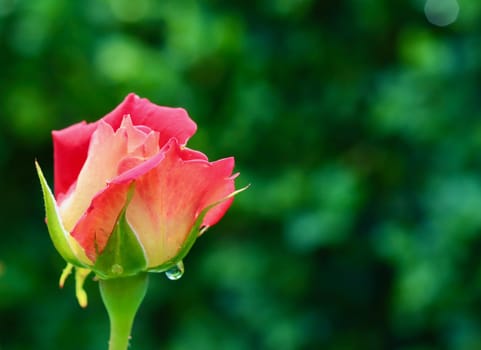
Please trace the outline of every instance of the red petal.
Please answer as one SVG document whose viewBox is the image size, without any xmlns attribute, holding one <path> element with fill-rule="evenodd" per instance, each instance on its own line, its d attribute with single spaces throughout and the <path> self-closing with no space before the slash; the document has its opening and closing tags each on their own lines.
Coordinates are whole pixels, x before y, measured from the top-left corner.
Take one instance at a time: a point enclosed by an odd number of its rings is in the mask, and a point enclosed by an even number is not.
<svg viewBox="0 0 481 350">
<path fill-rule="evenodd" d="M 88 258 L 95 262 L 97 257 L 104 249 L 113 230 L 119 216 L 127 200 L 127 194 L 129 189 L 130 183 L 122 183 L 110 184 L 101 192 L 96 195 L 92 201 L 90 206 L 77 223 L 71 234 L 84 249 Z"/>
<path fill-rule="evenodd" d="M 204 207 L 223 199 L 235 191 L 235 186 L 234 182 L 235 176 L 231 176 L 234 166 L 234 157 L 226 158 L 213 163 L 213 165 L 219 170 L 219 176 L 224 176 L 225 182 L 224 186 L 220 186 L 216 188 L 216 191 L 209 191 L 209 194 L 204 198 L 205 203 Z M 212 226 L 218 222 L 229 208 L 235 198 L 229 198 L 208 211 L 203 220 L 202 226 Z"/>
<path fill-rule="evenodd" d="M 181 156 L 183 160 L 190 160 L 199 159 L 207 161 L 208 159 L 206 155 L 201 152 L 187 148 L 182 148 Z"/>
<path fill-rule="evenodd" d="M 96 123 L 88 124 L 81 122 L 59 131 L 53 131 L 52 133 L 54 148 L 54 189 L 57 200 L 59 200 L 59 197 L 67 193 L 69 189 L 76 180 L 87 157 L 90 139 L 97 126 Z"/>
<path fill-rule="evenodd" d="M 124 100 L 124 101 L 102 119 L 107 122 L 116 130 L 120 125 L 125 115 L 130 115 L 134 125 L 144 125 L 160 133 L 159 144 L 161 147 L 168 142 L 170 138 L 175 137 L 181 144 L 185 144 L 190 137 L 196 132 L 196 124 L 190 118 L 185 110 L 181 108 L 172 108 L 155 105 L 147 99 L 139 97 L 131 92 Z"/>
<path fill-rule="evenodd" d="M 129 94 L 119 106 L 105 116 L 103 120 L 110 124 L 115 131 L 119 128 L 125 115 L 130 115 L 134 125 L 144 125 L 160 133 L 159 142 L 161 148 L 172 137 L 177 138 L 182 145 L 196 132 L 196 125 L 189 117 L 186 111 L 181 108 L 169 108 L 156 105 L 144 98 L 140 98 L 134 94 Z M 67 193 L 76 180 L 86 159 L 91 136 L 97 127 L 99 122 L 89 124 L 82 122 L 52 133 L 54 145 L 54 180 L 55 186 L 54 190 L 57 200 Z"/>
<path fill-rule="evenodd" d="M 234 191 L 234 181 L 231 175 L 234 163 L 233 158 L 229 158 L 211 163 L 203 159 L 185 160 L 191 158 L 192 154 L 191 150 L 181 150 L 175 139 L 172 139 L 162 153 L 135 169 L 138 169 L 151 161 L 149 170 L 135 179 L 135 192 L 127 211 L 127 219 L 143 244 L 149 259 L 149 266 L 156 266 L 175 256 L 191 229 L 199 213 L 208 206 L 226 197 Z M 228 200 L 210 211 L 204 220 L 205 224 L 211 225 L 218 221 L 228 208 L 232 201 Z"/>
</svg>

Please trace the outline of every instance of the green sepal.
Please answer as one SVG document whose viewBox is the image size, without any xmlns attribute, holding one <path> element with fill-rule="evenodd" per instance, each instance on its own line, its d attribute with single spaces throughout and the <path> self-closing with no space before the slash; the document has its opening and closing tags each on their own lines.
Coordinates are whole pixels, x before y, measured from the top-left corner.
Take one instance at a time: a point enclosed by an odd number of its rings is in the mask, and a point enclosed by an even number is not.
<svg viewBox="0 0 481 350">
<path fill-rule="evenodd" d="M 87 294 L 83 287 L 86 278 L 91 272 L 91 270 L 86 268 L 76 267 L 69 263 L 67 265 L 63 270 L 59 282 L 59 287 L 63 288 L 66 280 L 72 272 L 75 267 L 75 291 L 77 300 L 80 306 L 83 308 L 87 307 L 88 301 Z"/>
<path fill-rule="evenodd" d="M 126 205 L 122 211 L 116 223 L 113 231 L 108 241 L 106 246 L 102 252 L 97 258 L 95 264 L 92 269 L 100 278 L 105 279 L 131 276 L 147 269 L 147 262 L 144 251 L 137 237 L 126 220 L 126 210 L 129 200 Z"/>
<path fill-rule="evenodd" d="M 39 178 L 43 193 L 48 231 L 51 239 L 57 251 L 67 262 L 79 267 L 85 267 L 85 264 L 81 263 L 70 246 L 68 238 L 69 234 L 65 229 L 62 223 L 56 202 L 51 190 L 48 185 L 39 164 L 35 162 L 37 173 Z"/>
<path fill-rule="evenodd" d="M 67 263 L 66 267 L 63 270 L 59 280 L 59 287 L 62 288 L 64 287 L 65 282 L 72 272 L 72 271 L 74 267 L 72 264 L 68 263 Z"/>
<path fill-rule="evenodd" d="M 83 308 L 87 307 L 88 301 L 87 293 L 86 292 L 83 287 L 85 280 L 90 273 L 91 273 L 91 269 L 80 268 L 76 267 L 75 270 L 75 287 L 76 297 L 79 304 L 82 308 Z"/>
<path fill-rule="evenodd" d="M 192 247 L 196 240 L 208 227 L 201 228 L 202 222 L 209 210 L 220 204 L 226 200 L 233 197 L 238 194 L 250 187 L 248 184 L 247 186 L 235 191 L 229 195 L 222 199 L 210 205 L 202 210 L 198 216 L 187 237 L 184 243 L 180 249 L 176 256 L 162 264 L 148 269 L 149 272 L 162 272 L 166 271 L 175 266 L 184 259 Z"/>
</svg>

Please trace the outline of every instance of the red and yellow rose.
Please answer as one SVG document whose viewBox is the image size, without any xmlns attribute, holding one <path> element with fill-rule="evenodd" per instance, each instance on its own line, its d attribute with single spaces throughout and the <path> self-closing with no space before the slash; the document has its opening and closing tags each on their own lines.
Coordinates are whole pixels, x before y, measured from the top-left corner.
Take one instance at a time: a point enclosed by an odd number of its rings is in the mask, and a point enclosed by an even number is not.
<svg viewBox="0 0 481 350">
<path fill-rule="evenodd" d="M 54 149 L 54 194 L 50 190 L 38 165 L 37 169 L 40 177 L 45 200 L 49 233 L 57 250 L 69 264 L 61 283 L 74 265 L 78 268 L 77 275 L 81 281 L 92 270 L 101 278 L 110 278 L 134 275 L 142 271 L 165 271 L 181 262 L 197 237 L 207 228 L 218 222 L 228 209 L 236 193 L 233 173 L 234 161 L 232 157 L 210 162 L 203 153 L 185 147 L 188 140 L 196 131 L 196 126 L 184 109 L 158 106 L 131 93 L 117 108 L 93 124 L 82 122 L 53 133 Z"/>
</svg>

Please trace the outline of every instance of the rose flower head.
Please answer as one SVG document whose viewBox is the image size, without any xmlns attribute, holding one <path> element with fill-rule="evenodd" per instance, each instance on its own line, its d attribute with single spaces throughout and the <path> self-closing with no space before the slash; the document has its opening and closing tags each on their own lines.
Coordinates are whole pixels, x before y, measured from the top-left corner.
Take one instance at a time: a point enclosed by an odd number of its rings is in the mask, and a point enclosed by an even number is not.
<svg viewBox="0 0 481 350">
<path fill-rule="evenodd" d="M 100 280 L 134 275 L 145 271 L 160 272 L 167 271 L 172 279 L 179 277 L 183 269 L 182 261 L 197 237 L 220 220 L 230 206 L 236 193 L 233 173 L 234 161 L 232 157 L 210 162 L 203 153 L 190 149 L 184 146 L 196 130 L 196 126 L 184 109 L 158 106 L 133 94 L 129 94 L 121 104 L 101 119 L 93 123 L 82 122 L 53 133 L 54 151 L 54 195 L 50 189 L 37 163 L 37 169 L 44 195 L 49 234 L 58 252 L 68 263 L 60 281 L 61 286 L 72 269 L 76 266 L 77 296 L 81 305 L 86 305 L 86 297 L 81 284 L 92 270 Z"/>
</svg>

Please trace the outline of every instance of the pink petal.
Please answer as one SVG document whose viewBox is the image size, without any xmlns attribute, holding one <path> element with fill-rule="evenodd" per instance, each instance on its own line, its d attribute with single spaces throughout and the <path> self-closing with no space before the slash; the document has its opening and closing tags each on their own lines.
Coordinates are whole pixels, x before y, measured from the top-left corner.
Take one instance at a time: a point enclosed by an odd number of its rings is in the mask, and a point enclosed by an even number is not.
<svg viewBox="0 0 481 350">
<path fill-rule="evenodd" d="M 161 151 L 156 155 L 148 160 L 138 164 L 134 167 L 130 169 L 119 174 L 116 178 L 112 179 L 111 183 L 121 183 L 129 181 L 134 180 L 145 174 L 154 168 L 158 166 L 158 165 L 165 157 L 165 152 Z M 135 157 L 134 159 L 129 158 L 131 157 L 127 157 L 122 160 L 128 162 L 135 162 Z M 121 162 L 120 166 L 124 165 Z"/>
<path fill-rule="evenodd" d="M 76 180 L 87 157 L 88 150 L 90 139 L 97 126 L 96 123 L 88 124 L 81 122 L 59 131 L 53 131 L 52 133 L 54 148 L 54 181 L 55 187 L 54 189 L 57 200 L 63 195 L 67 193 L 69 189 Z"/>
<path fill-rule="evenodd" d="M 119 129 L 115 133 L 110 125 L 101 120 L 91 138 L 87 158 L 78 176 L 77 181 L 72 189 L 63 199 L 59 201 L 60 211 L 65 228 L 69 231 L 73 228 L 82 215 L 89 206 L 93 197 L 107 186 L 107 183 L 118 176 L 119 172 L 124 172 L 136 166 L 158 152 L 157 135 L 153 132 L 147 134 L 133 125 L 129 116 L 125 116 Z"/>
<path fill-rule="evenodd" d="M 120 130 L 116 134 L 108 123 L 101 121 L 98 125 L 97 129 L 92 136 L 87 158 L 83 167 L 79 174 L 75 187 L 63 201 L 59 202 L 59 209 L 65 227 L 67 231 L 71 231 L 77 222 L 89 206 L 94 196 L 106 187 L 108 181 L 116 176 L 119 162 L 127 155 L 128 145 L 128 140 L 126 134 Z"/>
<path fill-rule="evenodd" d="M 136 148 L 132 149 L 130 153 L 119 162 L 117 173 L 119 176 L 128 171 L 139 166 L 151 158 L 157 155 L 159 152 L 158 142 L 159 136 L 157 132 L 152 132 L 147 135 L 143 143 Z M 156 165 L 148 163 L 139 169 L 133 170 L 134 174 L 138 174 L 139 172 L 143 172 L 148 171 L 152 167 Z M 129 171 L 126 177 L 135 178 L 139 175 L 131 176 Z M 130 139 L 129 142 L 129 148 L 131 148 L 130 145 Z M 153 163 L 157 162 L 155 159 Z M 113 181 L 117 181 L 115 178 Z"/>
<path fill-rule="evenodd" d="M 234 163 L 232 157 L 211 163 L 203 159 L 185 160 L 191 158 L 192 154 L 191 150 L 181 149 L 174 138 L 166 146 L 160 154 L 134 170 L 139 172 L 139 168 L 144 167 L 144 174 L 137 174 L 135 182 L 135 192 L 127 210 L 127 219 L 143 244 L 149 260 L 149 266 L 156 266 L 175 256 L 185 240 L 200 212 L 206 207 L 224 198 L 234 191 L 234 184 L 231 175 Z M 211 210 L 204 220 L 205 224 L 212 225 L 220 219 L 230 205 L 231 199 Z M 129 177 L 133 180 L 135 171 L 121 175 L 124 182 Z"/>
<path fill-rule="evenodd" d="M 225 198 L 236 190 L 234 182 L 235 176 L 230 175 L 234 167 L 234 158 L 230 157 L 214 162 L 215 166 L 221 174 L 225 174 L 225 182 L 224 186 L 217 187 L 215 191 L 209 191 L 208 195 L 204 199 L 204 203 L 203 208 Z M 201 226 L 212 226 L 218 222 L 224 215 L 231 205 L 234 198 L 229 198 L 210 209 L 204 218 Z"/>
<path fill-rule="evenodd" d="M 190 137 L 196 132 L 196 124 L 190 118 L 185 110 L 181 108 L 172 108 L 155 105 L 147 99 L 139 97 L 131 92 L 124 100 L 121 104 L 103 118 L 103 120 L 109 123 L 115 130 L 120 127 L 124 115 L 130 115 L 134 125 L 144 125 L 160 133 L 159 144 L 161 147 L 168 142 L 170 138 L 175 137 L 181 144 L 185 144 Z"/>
<path fill-rule="evenodd" d="M 145 132 L 138 128 L 133 125 L 130 115 L 125 115 L 122 120 L 120 127 L 117 129 L 117 133 L 120 130 L 124 132 L 128 140 L 128 147 L 127 152 L 130 153 L 135 149 L 141 146 L 145 141 L 147 137 L 148 133 Z"/>
<path fill-rule="evenodd" d="M 193 160 L 198 159 L 207 161 L 208 159 L 206 155 L 199 151 L 194 150 L 184 147 L 182 149 L 181 156 L 183 160 Z"/>
<path fill-rule="evenodd" d="M 139 125 L 138 129 L 148 133 L 149 128 L 160 132 L 159 145 L 163 146 L 172 137 L 176 137 L 182 145 L 196 132 L 196 125 L 189 117 L 185 110 L 180 108 L 171 108 L 158 106 L 145 99 L 140 98 L 134 94 L 129 94 L 119 106 L 105 116 L 103 120 L 108 123 L 116 130 L 120 127 L 125 115 L 130 115 L 135 126 Z M 54 148 L 54 180 L 55 186 L 54 190 L 57 201 L 67 193 L 76 180 L 87 157 L 90 139 L 99 122 L 89 124 L 82 122 L 52 133 Z"/>
<path fill-rule="evenodd" d="M 96 195 L 93 199 L 90 206 L 82 216 L 76 225 L 71 234 L 84 249 L 88 258 L 95 262 L 97 257 L 104 249 L 113 230 L 119 216 L 127 201 L 127 194 L 129 189 L 130 183 L 126 183 L 109 184 L 105 189 Z"/>
</svg>

